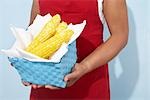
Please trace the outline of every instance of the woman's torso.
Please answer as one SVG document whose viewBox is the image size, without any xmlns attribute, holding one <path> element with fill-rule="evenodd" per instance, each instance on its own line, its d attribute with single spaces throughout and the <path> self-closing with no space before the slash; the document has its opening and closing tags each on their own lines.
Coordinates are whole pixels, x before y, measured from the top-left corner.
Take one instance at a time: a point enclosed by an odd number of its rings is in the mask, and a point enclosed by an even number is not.
<svg viewBox="0 0 150 100">
<path fill-rule="evenodd" d="M 101 21 L 99 17 L 98 8 L 98 4 L 97 0 L 39 0 L 40 10 L 40 14 L 43 15 L 49 13 L 52 15 L 54 15 L 58 13 L 61 15 L 63 21 L 70 23 L 77 24 L 82 23 L 85 19 L 87 23 L 85 27 L 85 28 L 78 39 L 77 40 L 77 55 L 78 59 L 77 62 L 81 61 L 87 56 L 95 50 L 99 45 L 103 43 L 103 26 Z M 80 80 L 76 82 L 76 84 L 71 87 L 65 89 L 57 90 L 49 90 L 44 88 L 36 89 L 37 90 L 32 89 L 31 95 L 31 99 L 34 100 L 38 100 L 34 98 L 45 98 L 44 100 L 48 98 L 60 98 L 64 99 L 68 98 L 85 99 L 85 100 L 89 98 L 109 98 L 109 85 L 108 68 L 107 64 L 105 65 L 100 67 L 84 76 Z M 40 100 L 42 99 L 37 99 Z"/>
</svg>

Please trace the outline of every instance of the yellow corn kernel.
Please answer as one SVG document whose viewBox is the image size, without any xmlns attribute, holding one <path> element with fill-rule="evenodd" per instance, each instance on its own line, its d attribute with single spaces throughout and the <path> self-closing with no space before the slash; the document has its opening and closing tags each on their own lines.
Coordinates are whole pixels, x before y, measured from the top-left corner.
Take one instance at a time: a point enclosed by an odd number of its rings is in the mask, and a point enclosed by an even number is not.
<svg viewBox="0 0 150 100">
<path fill-rule="evenodd" d="M 50 38 L 55 34 L 56 29 L 59 24 L 61 20 L 60 15 L 56 14 L 56 15 L 52 17 L 52 18 L 44 27 L 41 31 L 33 40 L 26 49 L 26 51 L 30 52 L 32 49 L 44 42 Z"/>
<path fill-rule="evenodd" d="M 56 34 L 57 34 L 66 29 L 67 29 L 67 23 L 65 22 L 61 22 L 56 29 Z"/>
<path fill-rule="evenodd" d="M 61 47 L 62 43 L 67 42 L 69 41 L 74 32 L 71 30 L 67 29 L 63 31 L 62 32 L 55 35 L 46 41 L 35 48 L 29 53 L 31 53 L 36 55 L 42 58 L 48 59 L 50 57 Z"/>
</svg>

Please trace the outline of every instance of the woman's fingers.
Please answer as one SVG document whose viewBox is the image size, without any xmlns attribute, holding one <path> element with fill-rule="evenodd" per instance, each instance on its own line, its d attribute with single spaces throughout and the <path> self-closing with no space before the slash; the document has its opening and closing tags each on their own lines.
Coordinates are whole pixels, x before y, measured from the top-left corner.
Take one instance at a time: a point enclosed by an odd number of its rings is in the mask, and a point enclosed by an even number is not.
<svg viewBox="0 0 150 100">
<path fill-rule="evenodd" d="M 22 81 L 22 83 L 26 86 L 30 86 L 31 84 L 32 88 L 36 89 L 39 88 L 44 87 L 44 85 L 40 85 L 34 84 L 28 82 Z M 46 85 L 45 88 L 54 89 L 59 89 L 59 88 L 48 85 Z"/>
<path fill-rule="evenodd" d="M 67 81 L 65 82 L 76 79 L 77 77 L 78 79 L 78 73 L 75 71 L 65 76 L 64 81 Z"/>
<path fill-rule="evenodd" d="M 71 86 L 80 78 L 77 72 L 73 72 L 67 75 L 66 76 L 64 80 L 67 82 L 67 87 L 70 87 Z"/>
<path fill-rule="evenodd" d="M 38 85 L 37 88 L 45 87 L 43 85 Z"/>
<path fill-rule="evenodd" d="M 32 88 L 33 88 L 35 89 L 40 88 L 45 86 L 41 85 L 32 84 L 32 86 L 31 84 Z M 60 89 L 61 88 L 50 86 L 51 85 L 46 85 L 45 88 L 56 90 L 56 89 Z"/>
<path fill-rule="evenodd" d="M 45 88 L 52 89 L 53 90 L 57 90 L 61 88 L 50 86 L 51 85 L 46 85 Z"/>
<path fill-rule="evenodd" d="M 70 87 L 71 86 L 79 79 L 78 74 L 79 73 L 73 72 L 67 75 L 66 76 L 64 79 L 65 82 L 67 82 L 67 87 Z"/>
<path fill-rule="evenodd" d="M 32 88 L 37 89 L 38 87 L 38 85 L 32 84 L 32 86 L 31 84 Z"/>
<path fill-rule="evenodd" d="M 80 77 L 81 77 L 85 74 L 85 70 L 84 66 L 78 63 L 77 63 L 71 73 L 65 76 L 64 81 L 67 82 L 67 87 L 69 87 L 73 85 L 76 81 L 80 79 Z"/>
<path fill-rule="evenodd" d="M 35 89 L 39 88 L 44 87 L 44 85 L 40 85 L 32 84 L 28 82 L 22 81 L 22 83 L 26 86 L 32 85 L 30 86 L 33 86 L 31 87 Z M 60 88 L 48 85 L 45 85 L 45 88 L 51 89 L 55 90 L 60 89 Z"/>
<path fill-rule="evenodd" d="M 23 81 L 21 82 L 26 86 L 32 85 L 31 84 L 31 83 Z"/>
<path fill-rule="evenodd" d="M 76 83 L 76 81 L 79 79 L 75 79 L 67 82 L 67 87 L 69 87 Z"/>
</svg>

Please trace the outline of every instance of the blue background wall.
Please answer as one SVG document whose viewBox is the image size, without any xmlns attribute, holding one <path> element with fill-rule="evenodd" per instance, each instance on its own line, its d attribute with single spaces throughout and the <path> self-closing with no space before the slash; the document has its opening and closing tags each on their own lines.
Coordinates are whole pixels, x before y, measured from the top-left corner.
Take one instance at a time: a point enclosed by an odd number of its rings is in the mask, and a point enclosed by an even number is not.
<svg viewBox="0 0 150 100">
<path fill-rule="evenodd" d="M 128 7 L 129 21 L 130 32 L 129 33 L 129 41 L 127 46 L 110 64 L 110 73 L 111 83 L 112 99 L 115 100 L 149 100 L 150 98 L 150 72 L 150 51 L 149 53 L 150 47 L 150 22 L 149 17 L 150 19 L 150 14 L 148 6 L 150 6 L 150 4 L 149 0 L 127 0 Z M 106 29 L 105 33 L 109 32 Z"/>
<path fill-rule="evenodd" d="M 150 1 L 148 0 L 127 0 L 128 8 L 129 19 L 130 31 L 130 35 L 128 44 L 124 50 L 112 61 L 109 63 L 111 88 L 111 96 L 112 100 L 149 100 L 150 96 L 150 61 L 150 26 L 150 22 L 149 17 L 150 19 L 150 12 L 149 14 L 150 8 L 147 7 L 150 6 Z M 4 48 L 6 49 L 10 47 L 13 43 L 15 39 L 14 38 L 9 28 L 11 24 L 16 25 L 14 26 L 26 28 L 28 24 L 29 20 L 31 6 L 32 4 L 32 0 L 12 0 L 14 1 L 6 0 L 0 0 L 0 49 Z M 15 69 L 10 66 L 6 56 L 4 56 L 0 55 L 0 100 L 28 100 L 30 92 L 30 88 L 29 87 L 25 87 L 21 84 L 19 76 L 16 71 Z M 108 31 L 105 24 L 105 40 L 109 35 Z"/>
<path fill-rule="evenodd" d="M 15 39 L 14 38 L 9 28 L 11 25 L 12 23 L 14 26 L 26 28 L 28 24 L 29 20 L 31 6 L 32 4 L 32 0 L 0 0 L 0 49 L 5 48 L 10 48 L 13 43 Z M 30 91 L 30 88 L 28 87 L 24 87 L 21 83 L 19 76 L 16 71 L 15 69 L 10 66 L 6 56 L 1 56 L 0 54 L 0 100 L 28 100 Z"/>
</svg>

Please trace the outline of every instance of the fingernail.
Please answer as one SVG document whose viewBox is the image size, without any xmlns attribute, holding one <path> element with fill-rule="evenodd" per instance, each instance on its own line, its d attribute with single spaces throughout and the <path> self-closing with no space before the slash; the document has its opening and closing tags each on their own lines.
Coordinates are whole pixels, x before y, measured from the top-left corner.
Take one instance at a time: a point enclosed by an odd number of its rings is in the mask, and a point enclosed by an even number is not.
<svg viewBox="0 0 150 100">
<path fill-rule="evenodd" d="M 47 89 L 49 89 L 49 87 L 47 86 L 44 87 Z"/>
<path fill-rule="evenodd" d="M 65 78 L 66 83 L 68 80 L 68 78 Z"/>
<path fill-rule="evenodd" d="M 45 88 L 48 88 L 48 86 L 45 86 Z"/>
<path fill-rule="evenodd" d="M 36 89 L 36 87 L 34 86 L 31 87 L 34 89 Z"/>
<path fill-rule="evenodd" d="M 37 88 L 41 88 L 43 86 L 37 86 Z"/>
<path fill-rule="evenodd" d="M 33 88 L 36 89 L 36 87 Z"/>
</svg>

